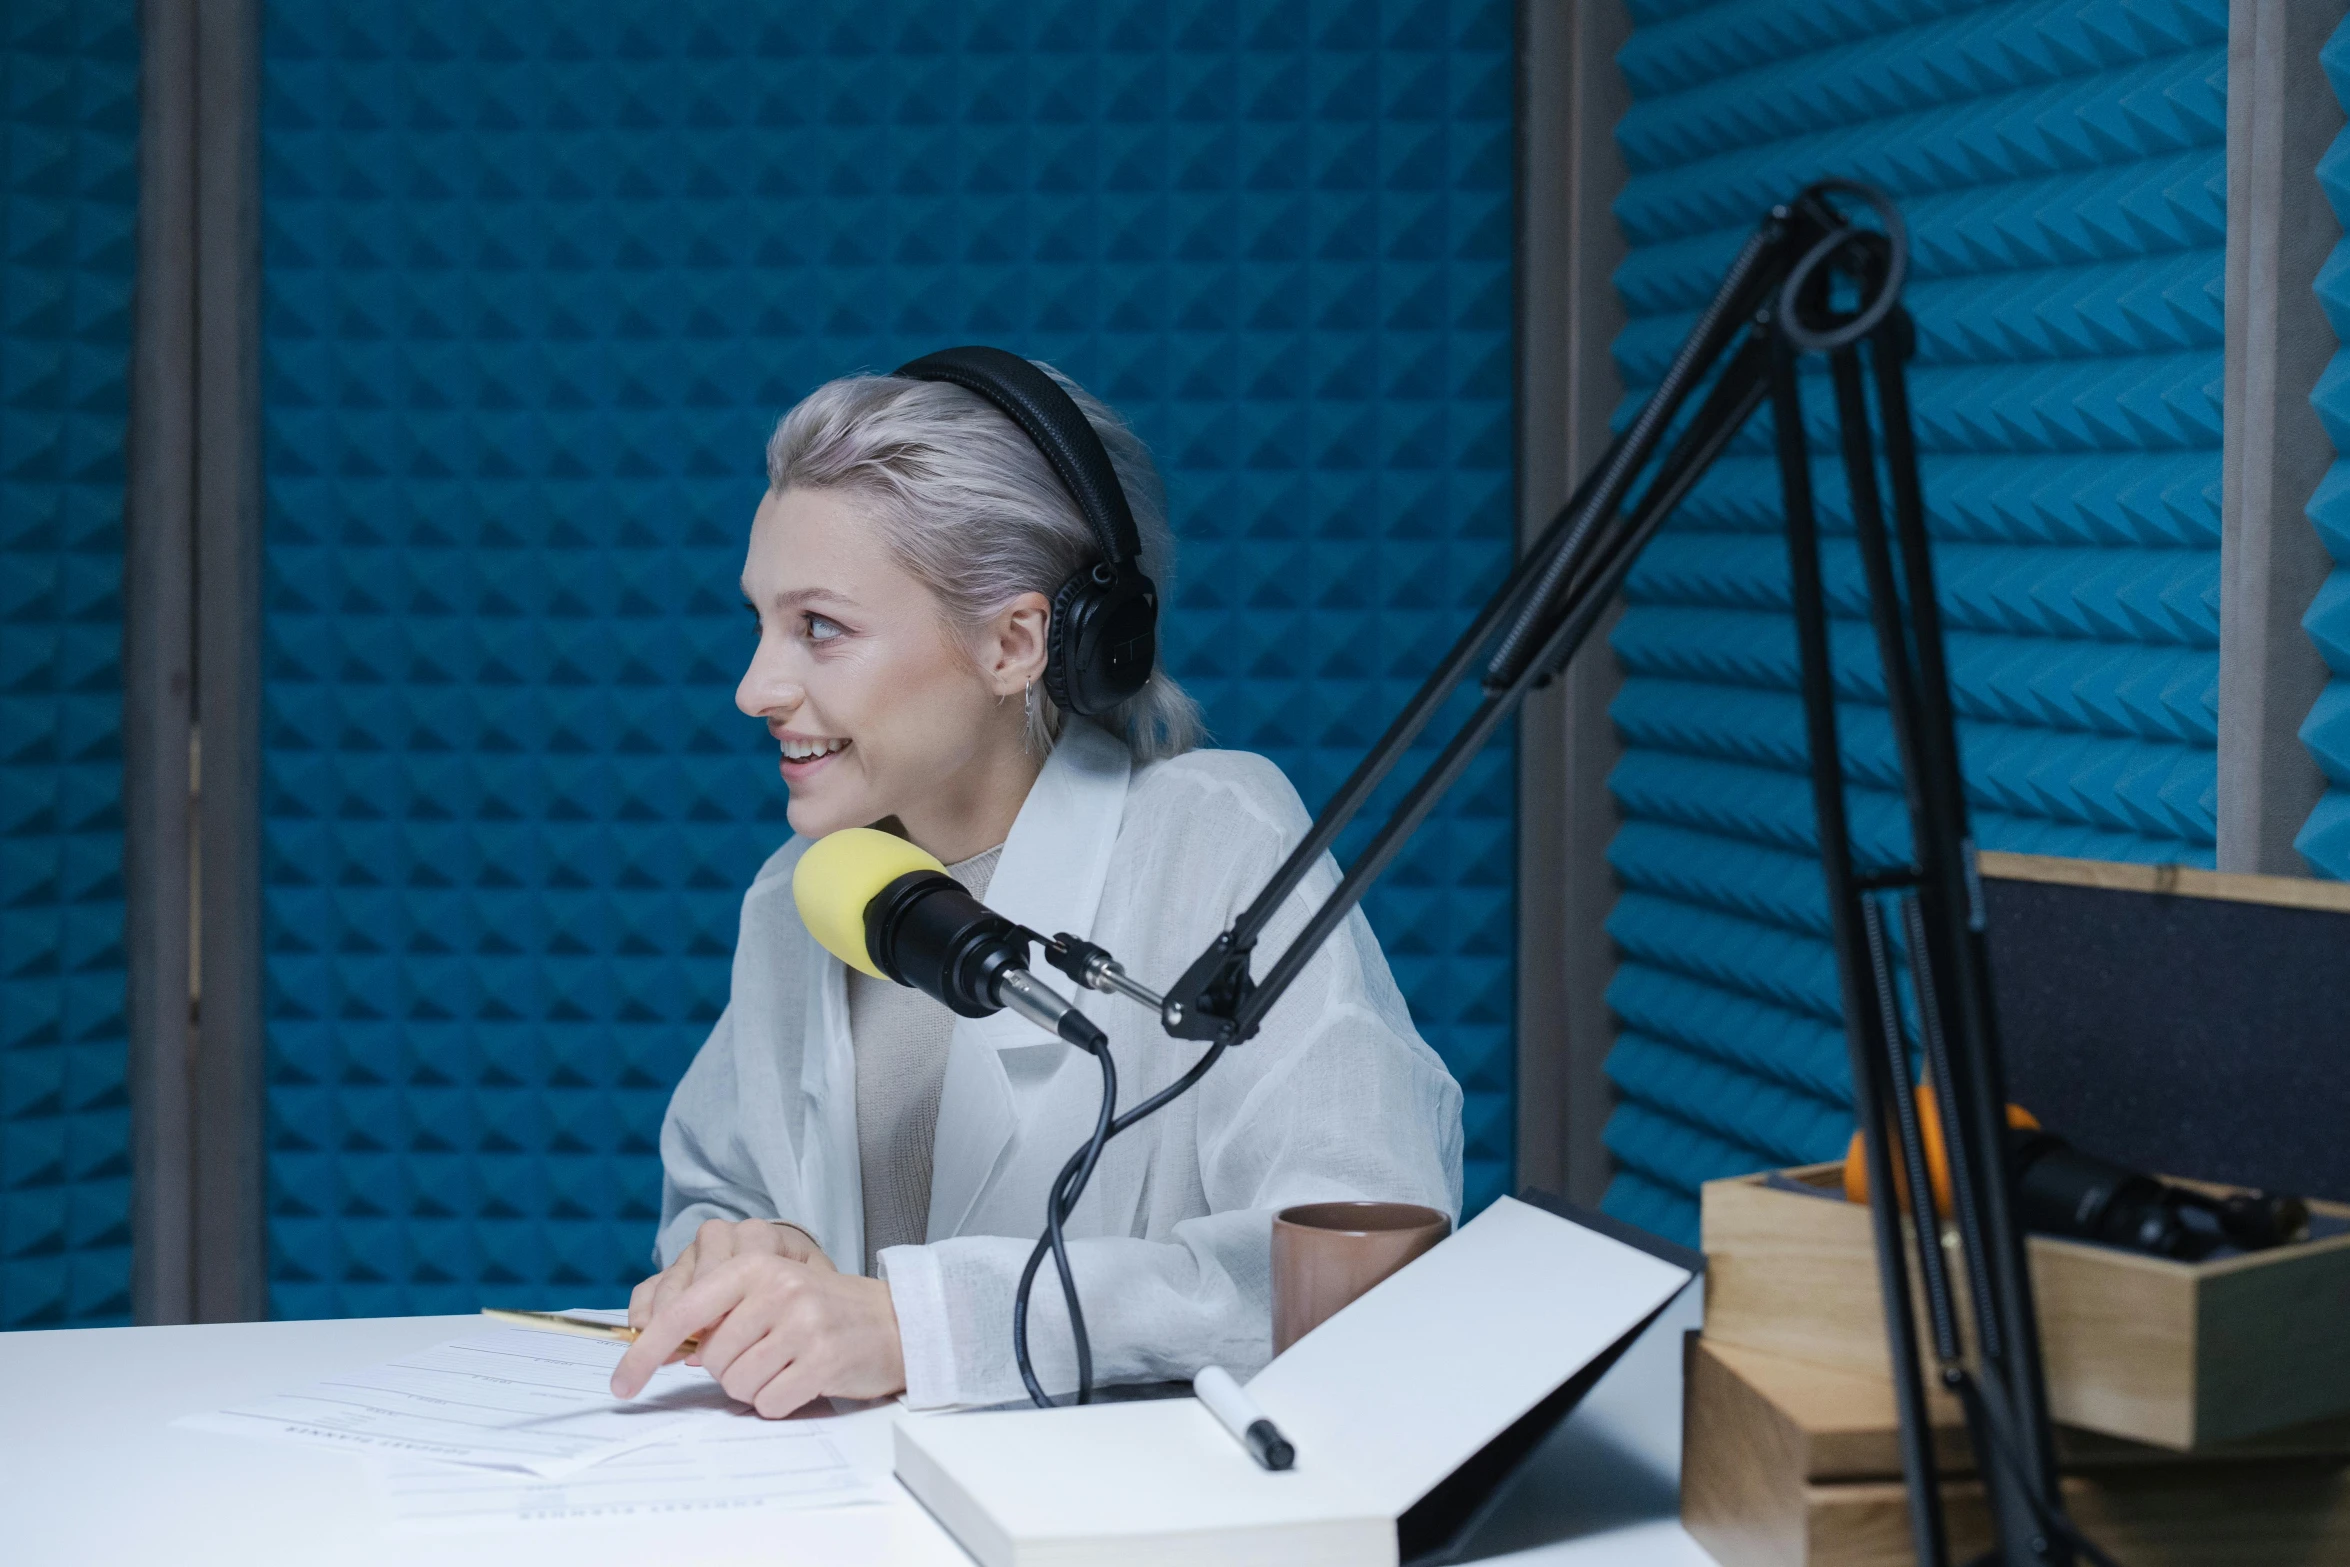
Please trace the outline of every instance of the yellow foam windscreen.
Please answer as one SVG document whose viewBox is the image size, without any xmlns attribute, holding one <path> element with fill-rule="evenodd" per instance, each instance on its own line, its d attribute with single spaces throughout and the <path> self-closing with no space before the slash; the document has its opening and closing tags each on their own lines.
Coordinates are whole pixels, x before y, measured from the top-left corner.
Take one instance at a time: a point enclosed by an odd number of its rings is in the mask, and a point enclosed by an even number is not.
<svg viewBox="0 0 2350 1567">
<path fill-rule="evenodd" d="M 837 830 L 817 840 L 802 854 L 793 875 L 794 899 L 805 925 L 822 946 L 844 962 L 875 978 L 887 978 L 872 960 L 867 947 L 864 917 L 869 902 L 894 880 L 917 870 L 945 871 L 940 860 L 903 838 L 870 827 Z"/>
</svg>

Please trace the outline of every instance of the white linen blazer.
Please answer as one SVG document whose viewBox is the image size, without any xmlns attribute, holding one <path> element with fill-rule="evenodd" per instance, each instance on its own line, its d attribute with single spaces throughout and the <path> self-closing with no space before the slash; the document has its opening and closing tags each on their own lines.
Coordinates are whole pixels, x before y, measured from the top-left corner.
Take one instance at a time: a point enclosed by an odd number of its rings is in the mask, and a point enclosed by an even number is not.
<svg viewBox="0 0 2350 1567">
<path fill-rule="evenodd" d="M 1228 1052 L 1193 1090 L 1111 1142 L 1066 1230 L 1099 1382 L 1186 1378 L 1210 1362 L 1247 1375 L 1270 1358 L 1270 1217 L 1292 1203 L 1357 1197 L 1422 1203 L 1458 1216 L 1462 1190 L 1461 1091 L 1417 1031 L 1359 909 L 1334 934 L 1248 1043 Z M 729 1004 L 675 1092 L 663 1126 L 664 1202 L 656 1252 L 666 1266 L 707 1219 L 782 1218 L 805 1227 L 844 1270 L 859 1267 L 865 1251 L 845 967 L 807 934 L 790 893 L 791 873 L 807 841 L 796 836 L 767 861 L 744 898 Z M 1202 750 L 1135 769 L 1124 744 L 1089 722 L 1071 721 L 1017 815 L 986 900 L 1006 917 L 1046 934 L 1069 930 L 1104 945 L 1143 983 L 1164 990 L 1252 898 L 1309 824 L 1298 795 L 1272 763 L 1247 753 Z M 1011 1304 L 1019 1271 L 1043 1223 L 1048 1182 L 1093 1130 L 1099 1099 L 1099 1064 L 1008 1011 L 955 1023 L 939 1108 L 927 1245 L 887 1248 L 879 1259 L 900 1324 L 911 1406 L 990 1404 L 1022 1397 L 1011 1346 Z M 1077 1003 L 1109 1035 L 1125 1107 L 1181 1075 L 1204 1046 L 1167 1038 L 1150 1012 L 1122 999 L 1086 992 Z M 1049 1261 L 1031 1294 L 1030 1343 L 1040 1381 L 1062 1391 L 1077 1381 L 1066 1314 Z M 1260 974 L 1338 881 L 1326 855 L 1265 933 L 1256 967 Z"/>
</svg>

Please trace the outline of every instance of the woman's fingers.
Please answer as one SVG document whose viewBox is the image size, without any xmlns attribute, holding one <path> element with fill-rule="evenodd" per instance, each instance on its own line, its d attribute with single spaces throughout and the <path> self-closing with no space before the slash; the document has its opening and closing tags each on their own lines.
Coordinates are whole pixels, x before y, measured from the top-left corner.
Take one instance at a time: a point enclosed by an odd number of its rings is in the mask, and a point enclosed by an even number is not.
<svg viewBox="0 0 2350 1567">
<path fill-rule="evenodd" d="M 737 1359 L 772 1331 L 785 1312 L 792 1290 L 788 1278 L 777 1277 L 791 1268 L 789 1264 L 772 1257 L 739 1259 L 722 1272 L 741 1271 L 740 1301 L 727 1310 L 725 1317 L 701 1333 L 694 1361 L 731 1391 L 728 1375 Z"/>
<path fill-rule="evenodd" d="M 780 1419 L 790 1415 L 823 1393 L 821 1378 L 812 1357 L 804 1356 L 790 1360 L 760 1386 L 749 1400 L 757 1414 L 766 1419 Z"/>
<path fill-rule="evenodd" d="M 632 1305 L 632 1326 L 636 1326 L 641 1334 L 649 1329 L 673 1303 L 690 1289 L 694 1276 L 689 1269 L 679 1276 L 679 1264 L 652 1281 L 655 1287 L 648 1302 L 645 1321 L 636 1322 Z"/>
<path fill-rule="evenodd" d="M 823 1379 L 818 1370 L 826 1346 L 812 1342 L 788 1284 L 781 1293 L 763 1293 L 732 1311 L 717 1332 L 722 1344 L 714 1356 L 706 1352 L 705 1364 L 730 1398 L 749 1405 L 763 1418 L 785 1418 L 823 1393 Z"/>
<path fill-rule="evenodd" d="M 698 1235 L 654 1281 L 654 1289 L 650 1299 L 648 1320 L 689 1288 L 695 1280 L 715 1260 L 708 1257 Z M 632 1325 L 643 1326 L 634 1322 L 632 1315 Z"/>
<path fill-rule="evenodd" d="M 698 1228 L 693 1246 L 702 1264 L 708 1265 L 723 1261 L 737 1251 L 736 1236 L 741 1226 L 735 1222 L 714 1219 L 706 1221 Z"/>
<path fill-rule="evenodd" d="M 749 1277 L 738 1262 L 709 1271 L 680 1293 L 660 1305 L 613 1372 L 610 1386 L 617 1398 L 634 1398 L 657 1368 L 666 1363 L 686 1339 L 715 1324 L 741 1302 Z"/>
<path fill-rule="evenodd" d="M 772 1253 L 779 1248 L 772 1236 L 802 1233 L 765 1220 L 730 1221 L 706 1220 L 671 1265 L 632 1293 L 629 1321 L 641 1333 L 651 1320 L 711 1271 L 739 1255 Z M 699 1349 L 688 1355 L 689 1363 L 701 1364 Z"/>
<path fill-rule="evenodd" d="M 873 1398 L 903 1389 L 904 1371 L 896 1318 L 886 1284 L 746 1249 L 713 1266 L 705 1256 L 691 1284 L 660 1302 L 612 1377 L 614 1394 L 631 1398 L 688 1337 L 700 1337 L 694 1357 L 733 1398 L 749 1402 L 765 1417 L 780 1418 L 826 1392 Z"/>
<path fill-rule="evenodd" d="M 720 1385 L 731 1399 L 757 1407 L 763 1388 L 795 1360 L 795 1351 L 805 1347 L 795 1343 L 795 1336 L 778 1325 L 766 1332 L 731 1360 L 724 1374 L 719 1376 Z"/>
<path fill-rule="evenodd" d="M 732 1259 L 748 1256 L 779 1256 L 825 1272 L 835 1271 L 831 1261 L 804 1228 L 779 1220 L 712 1221 L 705 1221 L 669 1267 L 634 1287 L 629 1305 L 628 1324 L 642 1332 L 657 1315 L 689 1290 L 696 1281 Z M 703 1363 L 700 1350 L 687 1357 L 694 1363 Z"/>
</svg>

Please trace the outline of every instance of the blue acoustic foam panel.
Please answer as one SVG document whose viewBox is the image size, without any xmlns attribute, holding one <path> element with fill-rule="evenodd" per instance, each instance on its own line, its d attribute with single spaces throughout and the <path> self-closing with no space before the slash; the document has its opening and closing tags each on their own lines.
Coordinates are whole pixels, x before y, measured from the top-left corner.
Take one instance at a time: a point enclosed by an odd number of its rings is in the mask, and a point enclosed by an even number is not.
<svg viewBox="0 0 2350 1567">
<path fill-rule="evenodd" d="M 465 1310 L 485 1301 L 611 1300 L 646 1270 L 658 1192 L 657 1127 L 670 1090 L 725 1001 L 740 891 L 787 830 L 771 741 L 731 704 L 752 641 L 734 587 L 772 422 L 818 382 L 960 341 L 994 341 L 1058 363 L 1131 415 L 1165 467 L 1184 553 L 1167 626 L 1168 661 L 1204 702 L 1218 742 L 1275 756 L 1312 804 L 1327 796 L 1506 564 L 1511 532 L 1512 8 L 1498 0 L 1366 5 L 825 3 L 752 11 L 710 0 L 575 7 L 455 0 L 375 7 L 276 0 L 265 21 L 266 859 L 272 1310 L 282 1316 Z M 1471 1203 L 1505 1190 L 1511 1161 L 1513 768 L 1505 747 L 1482 760 L 1373 899 L 1370 912 L 1424 1029 L 1466 1086 Z"/>
<path fill-rule="evenodd" d="M 2336 564 L 2302 622 L 2332 674 L 2299 732 L 2325 774 L 2329 785 L 2296 839 L 2296 845 L 2316 875 L 2350 880 L 2350 459 L 2333 463 L 2306 510 Z M 2350 453 L 2350 351 L 2336 352 L 2312 393 L 2312 401 L 2338 453 Z M 2339 242 L 2317 278 L 2316 291 L 2338 339 L 2350 343 L 2350 238 Z M 2339 134 L 2319 163 L 2317 178 L 2337 217 L 2350 227 L 2350 130 Z M 2350 105 L 2350 23 L 2346 23 L 2329 39 L 2321 57 L 2338 101 Z"/>
<path fill-rule="evenodd" d="M 0 10 L 0 1328 L 121 1323 L 130 1317 L 130 1173 L 123 925 L 120 704 L 123 466 L 135 253 L 138 39 L 132 0 L 13 0 Z"/>
<path fill-rule="evenodd" d="M 1615 208 L 1631 250 L 1616 279 L 1630 318 L 1614 349 L 1632 395 L 1644 396 L 1761 213 L 1814 178 L 1836 174 L 1875 183 L 1901 203 L 1915 248 L 1907 301 L 1919 331 L 1910 380 L 1974 828 L 1984 847 L 2069 856 L 2210 865 L 2215 811 L 2226 4 L 2221 0 L 1733 0 L 1715 5 L 1634 0 L 1635 33 L 1619 57 L 1635 102 L 1617 131 L 1631 177 Z M 1623 959 L 1610 998 L 1621 1029 L 1608 1069 L 1622 1096 L 1607 1137 L 1620 1169 L 1606 1200 L 1613 1213 L 1694 1243 L 1700 1182 L 1773 1164 L 1839 1158 L 1851 1126 L 1850 1090 L 1802 736 L 1780 502 L 1764 413 L 1683 506 L 1634 573 L 1614 643 L 1626 680 L 1613 714 L 1626 748 L 1611 783 L 1625 820 L 1610 852 L 1622 893 L 1610 924 Z M 1815 360 L 1803 384 L 1823 520 L 1853 825 L 1866 863 L 1900 859 L 1907 837 L 1822 367 Z"/>
</svg>

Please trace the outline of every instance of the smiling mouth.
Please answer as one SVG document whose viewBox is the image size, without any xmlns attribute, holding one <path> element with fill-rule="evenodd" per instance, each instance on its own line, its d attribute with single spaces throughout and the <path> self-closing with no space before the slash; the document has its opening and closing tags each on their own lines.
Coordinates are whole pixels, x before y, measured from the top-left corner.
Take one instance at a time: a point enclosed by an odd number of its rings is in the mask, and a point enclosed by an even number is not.
<svg viewBox="0 0 2350 1567">
<path fill-rule="evenodd" d="M 836 754 L 848 747 L 852 742 L 845 738 L 822 740 L 803 740 L 787 738 L 780 741 L 782 759 L 785 764 L 815 762 Z"/>
</svg>

